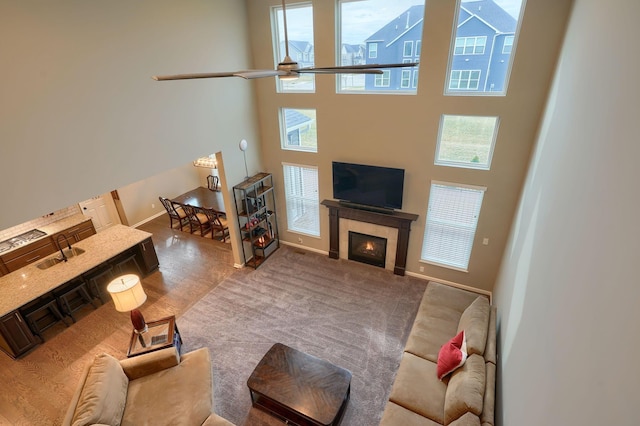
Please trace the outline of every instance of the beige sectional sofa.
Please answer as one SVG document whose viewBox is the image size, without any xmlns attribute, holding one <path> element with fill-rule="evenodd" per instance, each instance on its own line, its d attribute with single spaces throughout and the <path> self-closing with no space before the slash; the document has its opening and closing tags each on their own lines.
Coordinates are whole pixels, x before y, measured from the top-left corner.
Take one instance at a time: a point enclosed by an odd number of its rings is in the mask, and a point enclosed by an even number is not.
<svg viewBox="0 0 640 426">
<path fill-rule="evenodd" d="M 429 282 L 423 297 L 406 346 L 380 425 L 385 426 L 435 426 L 440 425 L 463 426 L 494 426 L 496 353 L 496 309 L 490 305 L 488 297 L 435 282 Z M 440 381 L 435 374 L 440 347 L 461 331 L 465 331 L 468 357 L 463 365 Z"/>
<path fill-rule="evenodd" d="M 202 348 L 180 356 L 174 347 L 168 348 L 119 361 L 108 354 L 97 355 L 92 363 L 86 366 L 63 422 L 63 426 L 106 425 L 155 425 L 178 425 L 233 426 L 230 422 L 212 412 L 213 402 L 213 390 L 210 355 L 207 348 Z"/>
</svg>

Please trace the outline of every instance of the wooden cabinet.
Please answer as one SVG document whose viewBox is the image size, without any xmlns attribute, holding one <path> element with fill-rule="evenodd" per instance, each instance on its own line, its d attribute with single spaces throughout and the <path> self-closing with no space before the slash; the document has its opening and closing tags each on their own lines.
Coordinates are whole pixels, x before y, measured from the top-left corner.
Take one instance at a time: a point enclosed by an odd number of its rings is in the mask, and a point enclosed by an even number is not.
<svg viewBox="0 0 640 426">
<path fill-rule="evenodd" d="M 272 176 L 268 173 L 259 173 L 234 187 L 234 196 L 240 233 L 242 237 L 245 264 L 256 268 L 274 252 L 279 246 L 279 237 L 276 216 L 276 207 Z"/>
<path fill-rule="evenodd" d="M 64 230 L 58 233 L 53 235 L 52 237 L 57 243 L 57 237 L 62 234 L 66 236 L 70 244 L 77 242 L 96 234 L 95 228 L 91 219 L 89 219 L 79 224 Z M 62 237 L 59 242 L 63 243 L 64 239 Z"/>
<path fill-rule="evenodd" d="M 0 318 L 0 348 L 10 356 L 16 358 L 34 347 L 38 344 L 37 340 L 18 311 L 14 311 Z"/>
<path fill-rule="evenodd" d="M 159 263 L 157 255 L 152 239 L 149 238 L 137 245 L 137 260 L 144 273 L 148 274 L 159 268 Z"/>
<path fill-rule="evenodd" d="M 44 238 L 14 250 L 2 256 L 1 259 L 8 272 L 12 272 L 37 261 L 53 253 L 58 249 L 51 238 Z"/>
</svg>

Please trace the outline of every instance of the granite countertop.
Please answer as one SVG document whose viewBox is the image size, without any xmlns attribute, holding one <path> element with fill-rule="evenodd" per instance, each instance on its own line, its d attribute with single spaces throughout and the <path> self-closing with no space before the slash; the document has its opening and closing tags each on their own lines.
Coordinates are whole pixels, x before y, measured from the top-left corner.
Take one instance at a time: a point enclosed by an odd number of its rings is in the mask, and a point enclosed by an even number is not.
<svg viewBox="0 0 640 426">
<path fill-rule="evenodd" d="M 42 271 L 36 266 L 40 261 L 8 274 L 0 278 L 0 316 L 3 316 L 78 276 L 86 272 L 152 236 L 152 234 L 122 225 L 115 225 L 95 235 L 71 245 L 83 249 L 85 253 L 71 258 L 66 262 L 62 262 Z M 75 225 L 70 217 L 68 221 L 58 221 L 68 223 L 55 223 L 61 230 Z M 60 256 L 59 251 L 43 259 L 43 260 Z M 49 228 L 45 232 L 50 233 Z"/>
</svg>

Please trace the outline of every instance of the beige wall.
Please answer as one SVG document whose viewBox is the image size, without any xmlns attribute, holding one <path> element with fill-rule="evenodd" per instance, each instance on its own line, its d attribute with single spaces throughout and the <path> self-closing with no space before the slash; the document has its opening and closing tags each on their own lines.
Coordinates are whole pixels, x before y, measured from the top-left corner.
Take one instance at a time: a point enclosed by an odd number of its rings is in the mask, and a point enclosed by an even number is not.
<svg viewBox="0 0 640 426">
<path fill-rule="evenodd" d="M 236 145 L 243 138 L 253 141 L 252 149 L 247 152 L 250 169 L 257 172 L 260 156 L 251 81 L 232 78 L 216 80 L 156 82 L 149 77 L 156 74 L 243 69 L 250 67 L 245 3 L 237 0 L 184 0 L 94 1 L 60 0 L 53 2 L 30 0 L 4 0 L 0 17 L 0 55 L 2 59 L 2 78 L 0 82 L 0 175 L 3 183 L 0 192 L 3 205 L 20 206 L 1 209 L 0 229 L 4 229 L 114 189 L 123 187 L 185 164 L 200 156 L 220 151 L 225 158 L 228 182 L 240 182 L 245 175 L 243 158 Z"/>
<path fill-rule="evenodd" d="M 298 235 L 286 231 L 282 170 L 281 162 L 286 162 L 319 166 L 320 199 L 332 198 L 331 161 L 336 160 L 402 168 L 406 169 L 403 211 L 421 215 L 411 231 L 407 270 L 416 274 L 423 265 L 425 275 L 490 290 L 493 286 L 529 159 L 531 149 L 553 71 L 568 11 L 569 0 L 538 0 L 528 2 L 507 97 L 488 97 L 442 96 L 456 2 L 448 0 L 430 0 L 426 5 L 419 87 L 417 96 L 371 95 L 336 95 L 334 76 L 317 76 L 315 94 L 276 94 L 273 79 L 263 79 L 257 83 L 258 106 L 263 143 L 263 161 L 267 170 L 274 173 L 279 205 L 279 226 L 283 240 L 298 243 Z M 468 273 L 419 263 L 431 179 L 487 187 Z M 433 165 L 440 115 L 445 114 L 500 116 L 500 128 L 490 172 Z M 316 108 L 318 127 L 318 154 L 280 150 L 278 118 L 279 107 Z M 280 4 L 277 0 L 247 0 L 255 65 L 264 68 L 273 67 L 269 13 L 270 6 Z M 335 2 L 314 0 L 315 61 L 318 66 L 334 65 Z M 321 207 L 321 239 L 305 237 L 303 245 L 328 252 L 328 210 Z M 485 237 L 491 239 L 488 247 L 480 244 Z"/>
<path fill-rule="evenodd" d="M 640 242 L 637 193 L 640 180 L 638 130 L 640 84 L 637 78 L 640 60 L 635 53 L 640 35 L 637 19 L 640 14 L 640 4 L 635 0 L 619 0 L 608 2 L 576 0 L 554 84 L 518 211 L 494 294 L 498 308 L 500 356 L 498 380 L 501 424 L 506 426 L 573 425 L 638 425 L 640 363 L 636 357 L 640 347 L 638 336 L 640 290 L 637 267 Z"/>
</svg>

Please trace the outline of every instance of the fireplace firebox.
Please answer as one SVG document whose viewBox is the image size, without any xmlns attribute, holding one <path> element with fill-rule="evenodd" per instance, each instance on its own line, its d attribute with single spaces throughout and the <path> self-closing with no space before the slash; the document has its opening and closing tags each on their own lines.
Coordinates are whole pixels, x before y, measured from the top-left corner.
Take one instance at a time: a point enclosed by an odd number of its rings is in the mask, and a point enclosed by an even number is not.
<svg viewBox="0 0 640 426">
<path fill-rule="evenodd" d="M 386 259 L 387 239 L 385 238 L 349 231 L 348 259 L 384 268 Z"/>
</svg>

